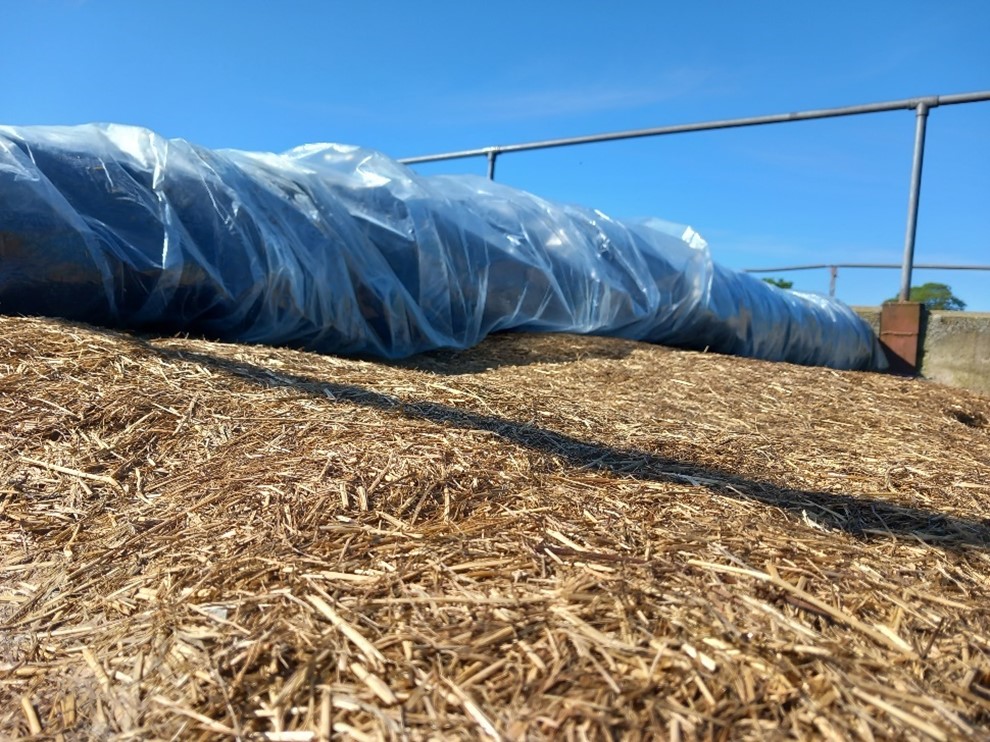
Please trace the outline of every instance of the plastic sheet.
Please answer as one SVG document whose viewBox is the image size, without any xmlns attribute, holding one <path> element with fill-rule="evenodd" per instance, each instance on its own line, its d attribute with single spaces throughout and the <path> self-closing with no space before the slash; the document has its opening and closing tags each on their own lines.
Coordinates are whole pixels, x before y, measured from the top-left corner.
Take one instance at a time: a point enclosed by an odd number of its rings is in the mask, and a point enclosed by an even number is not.
<svg viewBox="0 0 990 742">
<path fill-rule="evenodd" d="M 596 210 L 557 204 L 476 176 L 421 176 L 373 150 L 331 144 L 302 146 L 280 155 L 200 148 L 182 140 L 167 140 L 145 129 L 115 125 L 75 127 L 0 127 L 0 308 L 1 312 L 57 316 L 117 327 L 190 332 L 231 341 L 283 344 L 331 353 L 397 358 L 433 349 L 470 347 L 494 331 L 517 330 L 602 334 L 774 360 L 846 368 L 875 368 L 884 360 L 870 327 L 845 305 L 821 297 L 784 291 L 714 264 L 705 242 L 690 229 L 658 221 L 619 222 Z"/>
</svg>

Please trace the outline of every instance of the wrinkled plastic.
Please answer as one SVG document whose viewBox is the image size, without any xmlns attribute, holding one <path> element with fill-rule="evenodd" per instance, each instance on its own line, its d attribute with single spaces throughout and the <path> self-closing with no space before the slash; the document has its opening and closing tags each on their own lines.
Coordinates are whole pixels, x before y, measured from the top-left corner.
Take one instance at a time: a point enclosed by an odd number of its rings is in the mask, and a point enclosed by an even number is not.
<svg viewBox="0 0 990 742">
<path fill-rule="evenodd" d="M 349 146 L 309 144 L 279 155 L 202 148 L 133 126 L 0 127 L 0 312 L 57 316 L 117 327 L 190 332 L 231 341 L 292 345 L 330 353 L 397 358 L 437 348 L 467 348 L 495 331 L 514 330 L 600 334 L 761 358 L 840 368 L 873 368 L 883 363 L 872 329 L 844 304 L 821 297 L 783 291 L 713 263 L 705 242 L 689 229 L 658 221 L 619 222 L 595 210 L 557 204 L 476 176 L 421 176 L 377 152 Z"/>
</svg>

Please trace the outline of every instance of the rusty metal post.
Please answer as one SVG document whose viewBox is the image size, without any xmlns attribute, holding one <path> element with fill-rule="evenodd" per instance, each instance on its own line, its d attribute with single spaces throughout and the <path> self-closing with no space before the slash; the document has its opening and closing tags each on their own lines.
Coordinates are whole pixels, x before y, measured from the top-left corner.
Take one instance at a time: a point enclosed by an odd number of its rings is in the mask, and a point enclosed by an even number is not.
<svg viewBox="0 0 990 742">
<path fill-rule="evenodd" d="M 838 266 L 834 265 L 830 265 L 829 268 L 830 274 L 829 293 L 829 297 L 834 299 L 836 292 L 836 285 L 838 273 Z"/>
<path fill-rule="evenodd" d="M 891 373 L 911 375 L 917 374 L 919 369 L 921 330 L 924 304 L 917 302 L 889 302 L 882 305 L 880 323 L 880 341 L 889 362 Z"/>
</svg>

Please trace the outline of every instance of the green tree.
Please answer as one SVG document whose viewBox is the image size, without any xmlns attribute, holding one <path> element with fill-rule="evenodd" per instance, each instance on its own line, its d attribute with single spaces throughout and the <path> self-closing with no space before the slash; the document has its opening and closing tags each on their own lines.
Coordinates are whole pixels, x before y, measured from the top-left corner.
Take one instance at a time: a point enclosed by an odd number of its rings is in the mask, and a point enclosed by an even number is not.
<svg viewBox="0 0 990 742">
<path fill-rule="evenodd" d="M 780 278 L 762 278 L 763 281 L 770 284 L 782 289 L 791 289 L 793 286 L 793 282 Z"/>
<path fill-rule="evenodd" d="M 951 287 L 945 283 L 929 282 L 919 286 L 913 286 L 910 290 L 909 300 L 924 303 L 929 310 L 946 310 L 961 311 L 965 309 L 966 303 L 952 293 Z M 883 303 L 895 302 L 899 299 L 894 297 Z"/>
</svg>

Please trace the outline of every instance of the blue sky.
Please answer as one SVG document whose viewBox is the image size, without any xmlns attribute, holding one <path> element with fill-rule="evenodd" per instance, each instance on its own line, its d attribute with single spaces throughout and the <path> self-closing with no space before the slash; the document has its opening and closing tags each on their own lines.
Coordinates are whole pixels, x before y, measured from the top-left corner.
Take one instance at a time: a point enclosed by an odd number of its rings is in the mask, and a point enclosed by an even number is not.
<svg viewBox="0 0 990 742">
<path fill-rule="evenodd" d="M 538 2 L 403 2 L 55 0 L 12 0 L 3 4 L 6 32 L 0 66 L 0 123 L 20 125 L 107 121 L 140 125 L 210 147 L 280 151 L 306 142 L 337 141 L 375 148 L 396 157 L 616 130 L 990 89 L 990 4 L 982 0 L 894 0 L 816 3 L 776 0 L 741 2 Z M 915 116 L 905 111 L 850 118 L 646 139 L 504 156 L 498 160 L 497 179 L 549 198 L 592 206 L 617 217 L 655 216 L 692 225 L 709 241 L 716 260 L 736 268 L 828 262 L 901 262 Z M 990 102 L 937 108 L 930 115 L 916 259 L 921 262 L 990 264 Z M 840 270 L 838 296 L 851 304 L 874 304 L 898 292 L 899 271 Z M 916 272 L 914 282 L 946 281 L 973 310 L 990 311 L 990 272 Z M 826 270 L 787 274 L 798 289 L 827 292 Z M 480 159 L 417 167 L 423 172 L 485 172 Z"/>
</svg>

